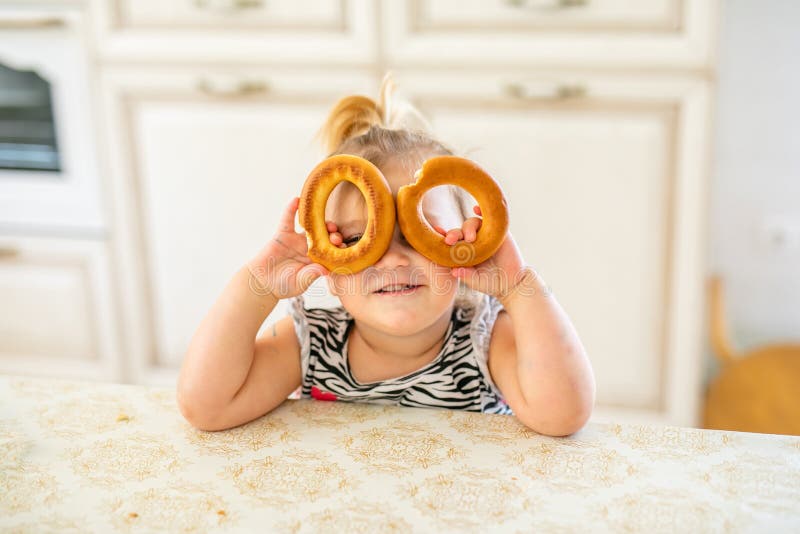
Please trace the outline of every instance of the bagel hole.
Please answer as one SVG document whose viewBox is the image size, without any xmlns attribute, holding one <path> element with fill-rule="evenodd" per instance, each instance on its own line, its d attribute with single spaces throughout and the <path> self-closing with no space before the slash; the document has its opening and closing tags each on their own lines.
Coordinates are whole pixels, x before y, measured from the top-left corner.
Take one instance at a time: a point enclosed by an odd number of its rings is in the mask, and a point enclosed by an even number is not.
<svg viewBox="0 0 800 534">
<path fill-rule="evenodd" d="M 435 186 L 427 191 L 422 198 L 423 215 L 430 226 L 434 228 L 438 226 L 447 231 L 462 227 L 465 220 L 471 217 L 480 217 L 472 210 L 477 203 L 472 195 L 463 188 L 455 185 L 448 185 Z"/>
<path fill-rule="evenodd" d="M 342 236 L 345 247 L 354 246 L 365 232 L 368 218 L 366 201 L 360 190 L 353 184 L 347 181 L 342 181 L 334 187 L 326 202 L 325 211 L 325 222 L 334 222 L 337 226 L 337 230 Z"/>
</svg>

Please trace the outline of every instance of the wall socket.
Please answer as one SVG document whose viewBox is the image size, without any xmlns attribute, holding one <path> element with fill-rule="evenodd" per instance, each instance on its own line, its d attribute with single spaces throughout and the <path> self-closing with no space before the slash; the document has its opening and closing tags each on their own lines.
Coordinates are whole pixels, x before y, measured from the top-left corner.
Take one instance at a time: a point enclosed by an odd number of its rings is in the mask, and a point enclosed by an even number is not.
<svg viewBox="0 0 800 534">
<path fill-rule="evenodd" d="M 774 253 L 795 253 L 800 252 L 800 214 L 795 215 L 774 215 L 765 217 L 762 221 L 760 231 L 760 240 L 767 250 Z"/>
</svg>

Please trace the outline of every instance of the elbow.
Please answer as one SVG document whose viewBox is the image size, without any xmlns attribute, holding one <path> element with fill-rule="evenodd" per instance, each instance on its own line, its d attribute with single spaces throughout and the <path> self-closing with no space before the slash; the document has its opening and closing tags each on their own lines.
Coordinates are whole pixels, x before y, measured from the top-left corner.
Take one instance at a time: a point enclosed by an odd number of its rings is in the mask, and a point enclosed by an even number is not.
<svg viewBox="0 0 800 534">
<path fill-rule="evenodd" d="M 176 397 L 178 409 L 183 418 L 193 427 L 199 430 L 207 430 L 209 425 L 205 417 L 202 416 L 202 410 L 199 410 L 196 404 L 189 399 L 178 390 Z"/>
<path fill-rule="evenodd" d="M 540 434 L 555 437 L 565 437 L 577 433 L 587 424 L 592 414 L 594 405 L 594 394 L 571 406 L 561 410 L 532 410 L 527 407 L 519 412 L 514 412 L 520 422 L 532 430 Z M 541 413 L 548 413 L 543 417 Z"/>
<path fill-rule="evenodd" d="M 574 434 L 583 429 L 589 420 L 591 415 L 591 410 L 587 410 L 567 418 L 565 418 L 557 423 L 549 426 L 545 428 L 545 434 L 555 437 L 566 437 Z"/>
<path fill-rule="evenodd" d="M 564 437 L 572 435 L 581 430 L 586 424 L 590 417 L 591 411 L 568 417 L 562 417 L 555 419 L 545 419 L 528 417 L 525 414 L 517 415 L 518 420 L 527 427 L 539 434 L 555 437 Z"/>
<path fill-rule="evenodd" d="M 227 427 L 220 425 L 220 421 L 215 412 L 198 400 L 197 396 L 193 395 L 184 388 L 178 386 L 176 393 L 176 400 L 179 411 L 182 416 L 190 425 L 198 430 L 205 431 L 216 431 L 223 430 Z"/>
</svg>

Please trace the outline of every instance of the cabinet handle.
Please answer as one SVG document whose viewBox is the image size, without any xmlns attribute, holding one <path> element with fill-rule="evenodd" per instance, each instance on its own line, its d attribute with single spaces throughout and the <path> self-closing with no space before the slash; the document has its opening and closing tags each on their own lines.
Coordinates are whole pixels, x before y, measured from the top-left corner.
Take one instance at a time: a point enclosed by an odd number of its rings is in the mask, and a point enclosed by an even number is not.
<svg viewBox="0 0 800 534">
<path fill-rule="evenodd" d="M 20 255 L 20 249 L 14 246 L 8 245 L 9 246 L 0 245 L 0 260 L 2 260 L 14 258 Z"/>
<path fill-rule="evenodd" d="M 51 16 L 43 16 L 41 17 L 18 17 L 4 18 L 0 19 L 0 29 L 4 30 L 25 29 L 35 29 L 60 27 L 66 25 L 66 21 L 62 18 Z"/>
<path fill-rule="evenodd" d="M 520 8 L 547 10 L 555 10 L 579 7 L 585 7 L 589 4 L 589 0 L 506 0 L 506 4 L 513 7 Z"/>
<path fill-rule="evenodd" d="M 216 9 L 230 11 L 236 11 L 257 8 L 262 8 L 264 5 L 264 0 L 195 0 L 194 3 L 195 7 L 202 9 Z"/>
<path fill-rule="evenodd" d="M 554 100 L 558 100 L 577 99 L 586 97 L 588 93 L 588 88 L 584 85 L 579 83 L 569 84 L 565 83 L 556 85 L 555 87 L 533 88 L 520 83 L 509 83 L 504 86 L 504 93 L 509 97 L 518 100 L 533 100 L 537 99 Z"/>
<path fill-rule="evenodd" d="M 232 82 L 216 82 L 206 79 L 200 79 L 196 85 L 198 90 L 206 95 L 218 97 L 240 97 L 269 92 L 270 88 L 268 83 L 258 80 L 240 80 Z"/>
</svg>

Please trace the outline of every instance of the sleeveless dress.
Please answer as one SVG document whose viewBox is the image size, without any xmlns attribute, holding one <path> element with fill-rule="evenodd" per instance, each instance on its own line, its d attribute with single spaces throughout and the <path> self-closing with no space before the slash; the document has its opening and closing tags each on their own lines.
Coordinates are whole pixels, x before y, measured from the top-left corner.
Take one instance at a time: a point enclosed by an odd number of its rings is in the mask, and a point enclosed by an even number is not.
<svg viewBox="0 0 800 534">
<path fill-rule="evenodd" d="M 513 413 L 492 380 L 488 369 L 487 358 L 490 339 L 494 323 L 503 306 L 494 298 L 484 294 L 475 306 L 463 307 L 454 306 L 442 348 L 433 360 L 421 368 L 404 376 L 376 382 L 360 383 L 353 376 L 347 363 L 348 338 L 355 321 L 344 307 L 306 309 L 301 295 L 290 300 L 289 309 L 301 349 L 302 385 L 300 391 L 300 397 L 324 400 L 355 401 L 418 407 L 430 407 L 509 415 Z"/>
</svg>

